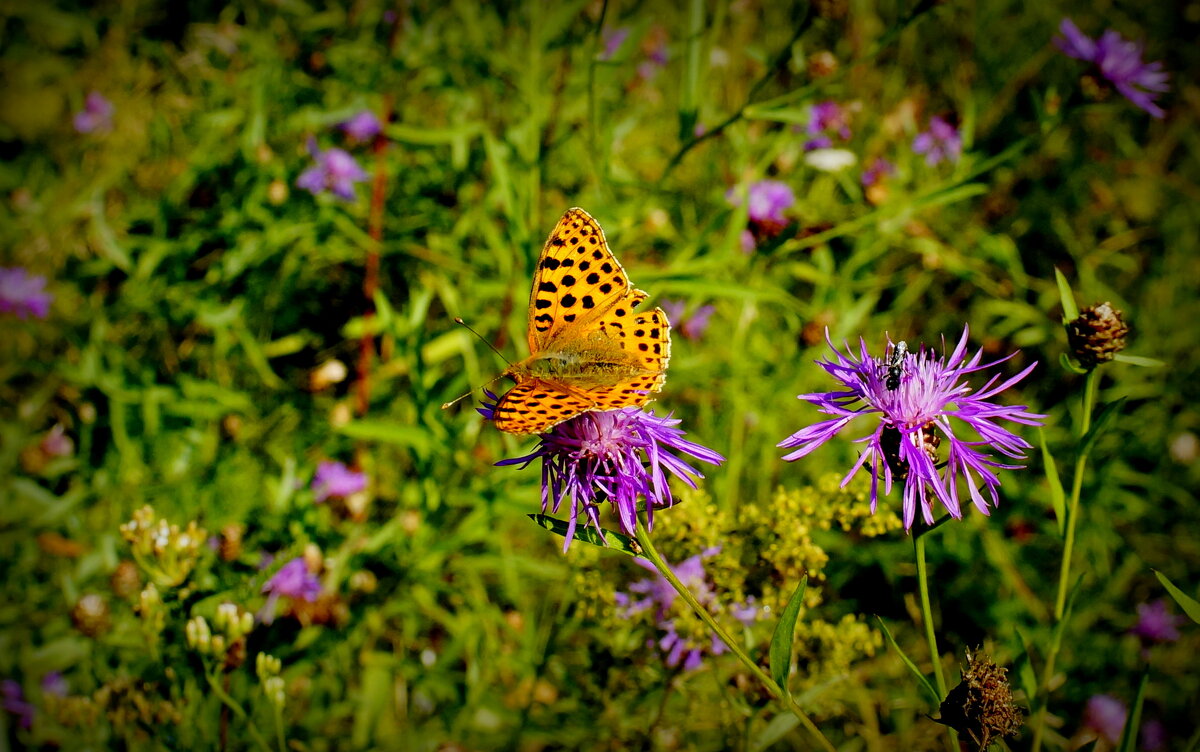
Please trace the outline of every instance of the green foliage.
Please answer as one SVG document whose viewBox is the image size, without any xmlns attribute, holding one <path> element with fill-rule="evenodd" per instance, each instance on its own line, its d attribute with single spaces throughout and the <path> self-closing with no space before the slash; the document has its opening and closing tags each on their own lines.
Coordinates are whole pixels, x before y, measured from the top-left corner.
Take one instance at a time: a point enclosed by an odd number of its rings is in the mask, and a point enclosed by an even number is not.
<svg viewBox="0 0 1200 752">
<path fill-rule="evenodd" d="M 708 330 L 688 336 L 676 321 L 669 379 L 656 407 L 729 459 L 677 508 L 657 513 L 654 540 L 672 563 L 721 547 L 703 563 L 721 604 L 757 603 L 778 615 L 803 577 L 809 578 L 790 654 L 790 690 L 837 745 L 926 750 L 945 744 L 900 655 L 928 676 L 930 658 L 913 601 L 914 572 L 896 490 L 871 514 L 862 480 L 838 489 L 860 446 L 836 440 L 798 463 L 781 463 L 777 442 L 822 417 L 794 395 L 829 389 L 824 338 L 939 344 L 969 323 L 971 341 L 1011 375 L 1036 360 L 1037 370 L 1006 398 L 1049 416 L 1028 472 L 1006 472 L 999 509 L 941 527 L 928 549 L 940 647 L 955 656 L 981 643 L 1033 691 L 1051 640 L 1059 640 L 1046 749 L 1080 740 L 1087 697 L 1110 693 L 1166 727 L 1174 748 L 1198 712 L 1197 629 L 1145 653 L 1130 631 L 1138 604 L 1196 582 L 1200 416 L 1197 192 L 1196 47 L 1175 6 L 1030 8 L 1001 0 L 973 4 L 688 2 L 676 8 L 614 3 L 289 3 L 64 5 L 10 4 L 0 21 L 0 264 L 45 276 L 55 300 L 46 319 L 0 313 L 0 679 L 12 680 L 35 710 L 30 729 L 15 711 L 0 713 L 0 733 L 13 748 L 311 749 L 808 748 L 809 739 L 726 653 L 689 672 L 666 666 L 651 617 L 621 618 L 614 594 L 649 575 L 626 557 L 578 543 L 564 557 L 560 538 L 528 523 L 540 502 L 539 472 L 491 466 L 526 449 L 529 439 L 498 434 L 467 406 L 440 407 L 501 369 L 453 319 L 461 315 L 511 359 L 523 356 L 529 282 L 542 239 L 564 208 L 580 205 L 596 217 L 633 281 L 654 298 L 715 307 Z M 1068 624 L 1053 621 L 1064 503 L 1083 377 L 1059 365 L 1073 304 L 1112 301 L 1133 325 L 1129 350 L 1094 371 L 1100 413 L 1088 438 L 1073 571 L 1082 574 Z M 1050 45 L 1061 12 L 1092 34 L 1113 26 L 1172 72 L 1164 121 L 1148 117 L 1116 94 L 1084 102 L 1078 64 Z M 838 173 L 814 168 L 804 149 L 811 105 L 831 99 L 849 107 L 854 166 Z M 725 197 L 764 177 L 788 183 L 797 199 L 785 227 L 759 232 L 753 253 L 740 249 L 749 211 Z M 311 137 L 321 149 L 344 148 L 369 174 L 350 202 L 300 189 Z M 961 161 L 930 166 L 910 145 L 936 114 L 957 119 L 964 142 Z M 317 599 L 279 598 L 270 624 L 264 584 L 296 557 L 321 582 Z M 366 491 L 317 503 L 311 482 L 321 461 L 352 464 L 370 479 Z M 92 90 L 113 102 L 112 128 L 80 134 L 71 124 Z M 355 143 L 337 125 L 364 109 L 388 117 L 379 143 Z M 775 617 L 735 629 L 765 666 Z M 710 646 L 702 622 L 675 612 L 688 644 Z M 167 524 L 163 544 L 123 526 L 137 517 Z M 859 177 L 876 155 L 897 169 L 873 187 Z M 889 651 L 864 615 L 879 614 L 899 650 Z M 609 56 L 606 34 L 622 27 L 630 34 Z M 67 680 L 63 697 L 42 682 L 57 671 Z M 1190 615 L 1195 592 L 1170 592 Z"/>
</svg>

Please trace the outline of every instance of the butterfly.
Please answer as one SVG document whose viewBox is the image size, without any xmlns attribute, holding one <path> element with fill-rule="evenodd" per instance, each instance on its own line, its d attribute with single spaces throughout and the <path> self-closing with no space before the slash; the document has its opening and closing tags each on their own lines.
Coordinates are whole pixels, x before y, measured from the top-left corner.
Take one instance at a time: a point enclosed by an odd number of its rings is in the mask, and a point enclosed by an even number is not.
<svg viewBox="0 0 1200 752">
<path fill-rule="evenodd" d="M 499 399 L 493 412 L 495 426 L 506 433 L 523 434 L 542 433 L 564 421 L 587 412 L 643 405 L 662 388 L 670 354 L 670 323 L 661 308 L 639 313 L 635 308 L 649 297 L 645 292 L 632 288 L 629 278 L 609 248 L 602 229 L 588 213 L 578 207 L 566 211 L 546 241 L 537 264 L 529 304 L 527 335 L 530 357 L 509 366 L 502 375 L 515 379 L 516 385 Z"/>
</svg>

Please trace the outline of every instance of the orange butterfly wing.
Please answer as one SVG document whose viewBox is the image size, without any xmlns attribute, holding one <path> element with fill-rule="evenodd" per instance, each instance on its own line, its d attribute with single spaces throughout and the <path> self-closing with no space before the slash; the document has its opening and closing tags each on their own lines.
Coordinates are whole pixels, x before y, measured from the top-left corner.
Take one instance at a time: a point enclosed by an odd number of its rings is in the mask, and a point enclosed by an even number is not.
<svg viewBox="0 0 1200 752">
<path fill-rule="evenodd" d="M 636 314 L 635 309 L 648 295 L 635 289 L 608 246 L 601 227 L 584 211 L 575 207 L 566 212 L 551 233 L 539 258 L 530 299 L 528 339 L 531 357 L 506 372 L 519 383 L 498 401 L 495 419 L 497 428 L 512 433 L 540 433 L 583 412 L 644 405 L 663 385 L 670 352 L 670 325 L 662 309 Z M 541 372 L 533 372 L 540 361 Z"/>
</svg>

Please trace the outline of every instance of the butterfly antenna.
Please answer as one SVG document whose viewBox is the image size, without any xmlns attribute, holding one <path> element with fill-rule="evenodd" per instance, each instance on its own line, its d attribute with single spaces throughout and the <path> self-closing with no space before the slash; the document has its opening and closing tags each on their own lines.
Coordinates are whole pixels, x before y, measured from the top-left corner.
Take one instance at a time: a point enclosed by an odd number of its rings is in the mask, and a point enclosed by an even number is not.
<svg viewBox="0 0 1200 752">
<path fill-rule="evenodd" d="M 469 325 L 461 317 L 454 317 L 455 323 L 460 324 L 482 341 L 503 360 L 511 366 L 511 362 L 489 341 L 481 335 Z M 472 395 L 477 390 L 473 389 L 466 393 L 442 405 L 440 409 L 447 409 L 452 406 Z M 490 385 L 504 376 L 502 373 L 484 384 L 476 388 L 481 389 Z"/>
<path fill-rule="evenodd" d="M 460 324 L 482 341 L 506 363 L 511 366 L 512 364 L 490 341 L 485 338 L 459 317 L 454 318 L 455 323 Z"/>
<path fill-rule="evenodd" d="M 441 409 L 447 409 L 473 394 L 476 389 L 473 389 L 455 399 L 445 403 L 441 407 Z M 504 374 L 501 374 L 477 388 L 481 389 L 490 385 L 499 379 L 503 378 Z"/>
</svg>

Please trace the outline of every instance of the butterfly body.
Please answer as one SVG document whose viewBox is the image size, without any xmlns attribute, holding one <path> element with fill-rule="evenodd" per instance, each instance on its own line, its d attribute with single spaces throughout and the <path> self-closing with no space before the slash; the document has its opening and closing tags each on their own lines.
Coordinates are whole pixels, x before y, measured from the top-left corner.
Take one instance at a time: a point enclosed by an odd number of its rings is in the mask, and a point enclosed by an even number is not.
<svg viewBox="0 0 1200 752">
<path fill-rule="evenodd" d="M 546 242 L 538 262 L 530 300 L 528 339 L 531 356 L 509 367 L 504 373 L 518 383 L 497 402 L 494 418 L 496 427 L 515 434 L 540 433 L 583 412 L 644 405 L 664 383 L 670 348 L 669 322 L 660 308 L 643 313 L 635 310 L 648 296 L 633 286 L 607 245 L 601 228 L 584 210 L 576 208 L 566 211 Z"/>
</svg>

